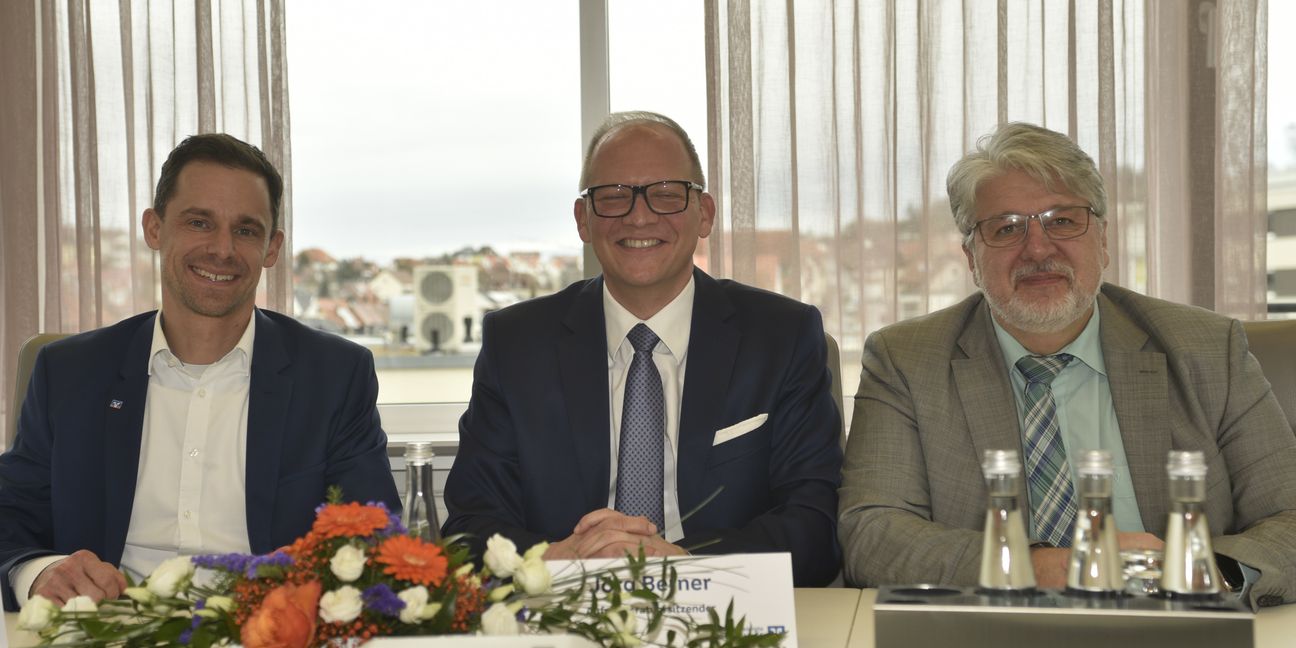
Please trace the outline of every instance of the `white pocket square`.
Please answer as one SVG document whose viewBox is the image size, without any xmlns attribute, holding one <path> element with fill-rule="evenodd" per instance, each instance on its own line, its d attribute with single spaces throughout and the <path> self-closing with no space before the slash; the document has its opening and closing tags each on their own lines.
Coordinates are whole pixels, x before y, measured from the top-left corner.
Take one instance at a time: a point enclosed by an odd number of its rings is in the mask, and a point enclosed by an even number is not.
<svg viewBox="0 0 1296 648">
<path fill-rule="evenodd" d="M 768 413 L 763 413 L 756 416 L 719 430 L 715 433 L 713 447 L 732 440 L 760 427 L 768 418 Z"/>
</svg>

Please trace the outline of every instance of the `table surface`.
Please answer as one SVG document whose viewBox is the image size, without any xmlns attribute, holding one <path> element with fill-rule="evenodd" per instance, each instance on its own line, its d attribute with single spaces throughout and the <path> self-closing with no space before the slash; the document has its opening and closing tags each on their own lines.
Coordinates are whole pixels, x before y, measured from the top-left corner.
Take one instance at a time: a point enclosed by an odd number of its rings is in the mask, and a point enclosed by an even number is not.
<svg viewBox="0 0 1296 648">
<path fill-rule="evenodd" d="M 796 614 L 800 648 L 874 648 L 873 604 L 876 598 L 876 591 L 841 588 L 795 589 Z M 1258 614 L 1255 626 L 1255 648 L 1274 648 L 1291 645 L 1292 637 L 1296 635 L 1296 604 L 1266 609 Z M 16 629 L 17 613 L 5 613 L 8 644 L 11 648 L 27 648 L 36 644 L 34 635 Z"/>
</svg>

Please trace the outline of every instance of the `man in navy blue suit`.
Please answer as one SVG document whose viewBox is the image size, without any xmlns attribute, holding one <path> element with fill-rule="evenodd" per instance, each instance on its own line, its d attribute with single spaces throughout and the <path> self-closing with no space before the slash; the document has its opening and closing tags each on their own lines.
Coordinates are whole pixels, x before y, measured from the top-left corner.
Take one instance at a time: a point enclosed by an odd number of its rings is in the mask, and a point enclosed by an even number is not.
<svg viewBox="0 0 1296 648">
<path fill-rule="evenodd" d="M 370 352 L 341 338 L 309 329 L 287 317 L 253 306 L 261 271 L 277 262 L 285 234 L 277 226 L 283 180 L 259 149 L 227 135 L 197 135 L 184 140 L 164 163 L 152 206 L 142 214 L 146 243 L 161 254 L 162 309 L 47 345 L 37 358 L 12 450 L 0 457 L 0 581 L 5 609 L 12 610 L 36 593 L 61 603 L 80 594 L 99 599 L 118 597 L 126 584 L 120 566 L 138 579 L 167 557 L 183 554 L 273 551 L 307 532 L 329 485 L 339 485 L 348 499 L 399 505 L 376 407 L 377 384 Z"/>
<path fill-rule="evenodd" d="M 603 269 L 602 276 L 491 314 L 483 320 L 483 346 L 476 365 L 471 403 L 460 422 L 460 446 L 446 486 L 447 534 L 466 532 L 477 546 L 497 531 L 523 547 L 548 540 L 547 558 L 615 557 L 642 547 L 648 555 L 789 551 L 797 585 L 822 585 L 832 580 L 840 567 L 835 522 L 841 460 L 838 407 L 832 402 L 821 318 L 816 308 L 731 281 L 717 281 L 693 266 L 695 247 L 712 229 L 716 209 L 691 140 L 675 122 L 650 112 L 613 114 L 590 141 L 573 215 L 582 240 L 592 245 Z"/>
</svg>

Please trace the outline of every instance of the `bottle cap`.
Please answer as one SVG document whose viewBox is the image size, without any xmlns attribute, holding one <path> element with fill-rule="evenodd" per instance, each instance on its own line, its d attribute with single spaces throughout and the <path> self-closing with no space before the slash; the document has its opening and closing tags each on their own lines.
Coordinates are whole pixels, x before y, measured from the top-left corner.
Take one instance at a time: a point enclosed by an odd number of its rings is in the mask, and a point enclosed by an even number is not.
<svg viewBox="0 0 1296 648">
<path fill-rule="evenodd" d="M 1077 474 L 1088 475 L 1111 476 L 1113 472 L 1113 462 L 1111 452 L 1107 450 L 1081 450 L 1076 462 Z"/>
<path fill-rule="evenodd" d="M 417 465 L 430 463 L 431 459 L 435 456 L 430 442 L 409 442 L 405 444 L 404 457 L 407 465 Z"/>
<path fill-rule="evenodd" d="M 1207 469 L 1203 453 L 1199 451 L 1181 451 L 1171 450 L 1168 455 L 1167 470 L 1170 477 L 1205 477 Z"/>
<path fill-rule="evenodd" d="M 1022 468 L 1017 450 L 985 450 L 982 467 L 986 476 L 1017 475 L 1021 473 Z"/>
</svg>

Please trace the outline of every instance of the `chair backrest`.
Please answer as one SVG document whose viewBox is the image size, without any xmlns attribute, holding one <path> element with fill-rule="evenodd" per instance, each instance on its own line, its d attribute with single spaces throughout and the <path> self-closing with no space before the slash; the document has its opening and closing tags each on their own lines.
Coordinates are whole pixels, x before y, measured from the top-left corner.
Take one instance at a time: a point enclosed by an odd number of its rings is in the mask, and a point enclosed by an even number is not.
<svg viewBox="0 0 1296 648">
<path fill-rule="evenodd" d="M 22 344 L 19 351 L 16 379 L 10 407 L 12 415 L 6 423 L 6 440 L 10 445 L 16 437 L 16 427 L 21 411 L 36 358 L 41 347 L 51 342 L 69 336 L 65 333 L 42 333 L 33 336 Z"/>
<path fill-rule="evenodd" d="M 1296 320 L 1268 320 L 1243 322 L 1251 352 L 1257 359 L 1287 417 L 1289 423 L 1296 430 Z"/>
<path fill-rule="evenodd" d="M 835 339 L 829 334 L 825 332 L 825 339 L 827 350 L 827 363 L 831 378 L 830 390 L 835 404 L 838 409 L 840 422 L 839 427 L 839 438 L 842 448 L 845 449 L 846 437 L 844 424 L 843 399 L 841 377 L 841 368 L 839 347 Z"/>
</svg>

